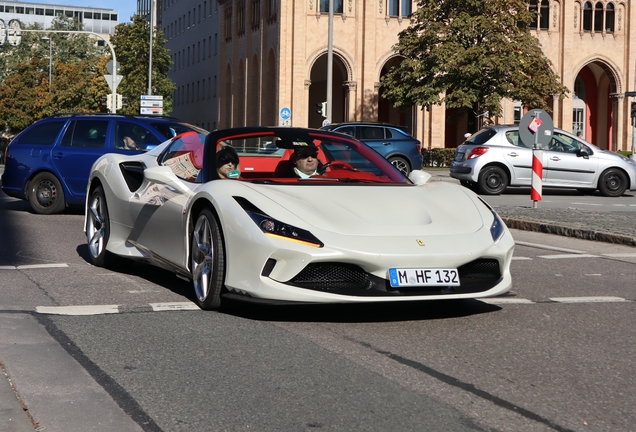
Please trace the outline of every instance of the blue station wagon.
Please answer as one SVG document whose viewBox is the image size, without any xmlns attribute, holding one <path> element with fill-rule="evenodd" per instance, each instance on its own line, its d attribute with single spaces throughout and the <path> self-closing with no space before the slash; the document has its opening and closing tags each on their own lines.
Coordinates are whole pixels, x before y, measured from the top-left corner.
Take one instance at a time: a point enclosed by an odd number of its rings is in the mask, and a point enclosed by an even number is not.
<svg viewBox="0 0 636 432">
<path fill-rule="evenodd" d="M 35 213 L 48 214 L 63 212 L 67 206 L 84 204 L 89 173 L 94 162 L 104 153 L 117 153 L 134 154 L 149 150 L 180 133 L 193 130 L 207 132 L 197 127 L 172 118 L 152 116 L 133 116 L 99 113 L 101 114 L 69 114 L 52 116 L 36 122 L 17 135 L 6 149 L 4 172 L 2 176 L 2 189 L 8 196 L 28 200 Z"/>
</svg>

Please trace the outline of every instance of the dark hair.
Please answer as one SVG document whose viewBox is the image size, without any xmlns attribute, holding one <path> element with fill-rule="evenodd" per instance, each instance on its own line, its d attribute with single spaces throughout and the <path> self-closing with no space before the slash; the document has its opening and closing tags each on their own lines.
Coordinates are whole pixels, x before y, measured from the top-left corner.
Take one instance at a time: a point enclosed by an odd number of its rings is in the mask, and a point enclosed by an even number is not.
<svg viewBox="0 0 636 432">
<path fill-rule="evenodd" d="M 224 165 L 230 162 L 234 163 L 235 166 L 238 166 L 239 162 L 239 158 L 237 152 L 233 147 L 229 146 L 225 146 L 220 150 L 216 153 L 216 167 L 219 168 Z"/>
</svg>

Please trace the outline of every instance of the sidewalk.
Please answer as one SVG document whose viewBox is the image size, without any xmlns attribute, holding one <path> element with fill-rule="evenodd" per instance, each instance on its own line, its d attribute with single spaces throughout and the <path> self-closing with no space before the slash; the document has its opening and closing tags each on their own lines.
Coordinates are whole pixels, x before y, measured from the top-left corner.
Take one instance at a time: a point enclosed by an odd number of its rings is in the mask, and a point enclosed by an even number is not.
<svg viewBox="0 0 636 432">
<path fill-rule="evenodd" d="M 607 211 L 599 212 L 570 208 L 560 209 L 522 207 L 518 206 L 500 207 L 494 208 L 509 228 L 530 231 L 561 235 L 583 239 L 636 246 L 636 211 L 632 213 Z M 460 183 L 451 177 L 447 169 L 426 171 L 433 176 L 430 181 L 448 181 Z"/>
</svg>

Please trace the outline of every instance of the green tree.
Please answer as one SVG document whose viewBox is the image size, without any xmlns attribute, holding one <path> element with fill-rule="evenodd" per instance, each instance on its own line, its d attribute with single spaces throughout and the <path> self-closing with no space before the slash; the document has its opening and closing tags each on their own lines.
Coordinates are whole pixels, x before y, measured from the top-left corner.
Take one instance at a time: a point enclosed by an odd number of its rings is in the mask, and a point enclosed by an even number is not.
<svg viewBox="0 0 636 432">
<path fill-rule="evenodd" d="M 127 105 L 118 111 L 128 114 L 138 114 L 140 110 L 140 96 L 147 94 L 148 86 L 148 73 L 150 29 L 149 22 L 134 14 L 131 23 L 123 23 L 118 25 L 115 30 L 115 34 L 111 37 L 111 42 L 114 46 L 120 68 L 119 74 L 124 77 L 117 89 L 118 93 L 127 97 Z M 152 62 L 152 95 L 163 95 L 163 106 L 164 114 L 170 114 L 172 105 L 172 94 L 176 87 L 167 75 L 172 64 L 168 49 L 164 47 L 166 41 L 162 32 L 158 30 L 153 37 Z"/>
<path fill-rule="evenodd" d="M 417 9 L 412 16 L 410 26 L 399 34 L 399 42 L 394 48 L 404 59 L 398 67 L 394 68 L 382 79 L 381 88 L 382 94 L 397 106 L 428 106 L 445 103 L 447 108 L 456 108 L 481 113 L 488 111 L 490 117 L 502 115 L 500 103 L 503 98 L 521 101 L 527 107 L 551 110 L 546 101 L 553 97 L 563 97 L 568 91 L 552 68 L 552 64 L 544 55 L 538 39 L 530 33 L 529 23 L 536 19 L 536 12 L 530 11 L 526 0 L 419 0 Z"/>
<path fill-rule="evenodd" d="M 0 61 L 3 73 L 0 79 L 0 128 L 13 135 L 37 120 L 50 115 L 66 112 L 94 112 L 103 110 L 101 96 L 109 91 L 103 76 L 107 58 L 102 54 L 103 49 L 97 46 L 95 39 L 88 34 L 44 33 L 24 31 L 19 46 L 3 45 L 0 54 Z M 82 27 L 76 20 L 56 19 L 49 30 L 77 31 Z M 49 87 L 49 67 L 51 67 L 51 82 Z M 30 27 L 26 30 L 39 28 Z"/>
</svg>

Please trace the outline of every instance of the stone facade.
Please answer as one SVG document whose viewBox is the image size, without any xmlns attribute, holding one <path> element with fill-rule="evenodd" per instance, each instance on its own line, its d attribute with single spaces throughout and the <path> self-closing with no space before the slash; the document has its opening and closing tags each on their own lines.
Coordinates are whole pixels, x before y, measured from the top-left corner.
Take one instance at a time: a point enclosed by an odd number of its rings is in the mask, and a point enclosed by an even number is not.
<svg viewBox="0 0 636 432">
<path fill-rule="evenodd" d="M 279 111 L 283 106 L 292 109 L 291 125 L 303 127 L 320 127 L 323 119 L 317 112 L 317 104 L 326 100 L 329 15 L 324 10 L 325 0 L 219 0 L 219 127 L 254 125 L 279 125 Z M 586 139 L 602 148 L 614 150 L 631 149 L 630 100 L 622 95 L 634 87 L 635 51 L 629 17 L 633 15 L 630 1 L 612 1 L 539 0 L 533 3 L 540 13 L 534 32 L 563 83 L 571 91 L 565 99 L 551 99 L 554 125 L 569 131 L 580 129 Z M 429 111 L 416 107 L 402 113 L 378 95 L 380 78 L 392 65 L 401 61 L 392 50 L 398 39 L 398 33 L 409 25 L 408 12 L 417 3 L 393 0 L 334 0 L 333 41 L 333 71 L 332 122 L 370 120 L 397 123 L 409 126 L 412 132 L 426 148 L 453 147 L 460 143 L 465 132 L 477 130 L 481 119 L 477 117 L 465 118 L 457 123 L 448 123 L 445 106 L 434 106 Z M 503 117 L 490 120 L 498 123 L 512 123 L 520 118 L 525 109 L 513 101 L 502 101 Z"/>
</svg>

